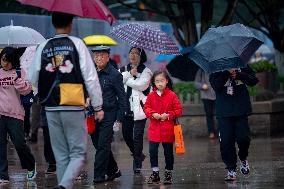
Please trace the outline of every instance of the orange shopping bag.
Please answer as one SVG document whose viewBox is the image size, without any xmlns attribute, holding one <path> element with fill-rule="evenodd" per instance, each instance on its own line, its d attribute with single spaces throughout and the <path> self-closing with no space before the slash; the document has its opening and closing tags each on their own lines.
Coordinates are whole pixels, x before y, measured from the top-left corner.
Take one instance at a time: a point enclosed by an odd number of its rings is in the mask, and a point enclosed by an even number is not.
<svg viewBox="0 0 284 189">
<path fill-rule="evenodd" d="M 176 119 L 174 128 L 175 142 L 175 151 L 177 155 L 183 155 L 185 152 L 184 140 L 183 137 L 181 123 L 180 125 L 177 119 Z"/>
</svg>

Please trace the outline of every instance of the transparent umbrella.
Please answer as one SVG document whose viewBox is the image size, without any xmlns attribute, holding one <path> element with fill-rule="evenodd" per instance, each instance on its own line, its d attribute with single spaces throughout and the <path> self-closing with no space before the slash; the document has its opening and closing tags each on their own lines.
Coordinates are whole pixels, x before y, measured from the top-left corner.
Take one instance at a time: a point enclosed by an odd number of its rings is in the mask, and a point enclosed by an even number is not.
<svg viewBox="0 0 284 189">
<path fill-rule="evenodd" d="M 37 45 L 45 41 L 45 39 L 40 33 L 35 30 L 31 28 L 20 26 L 14 26 L 12 22 L 10 26 L 1 27 L 0 30 L 0 47 L 6 47 L 8 46 L 16 48 L 32 46 Z"/>
</svg>

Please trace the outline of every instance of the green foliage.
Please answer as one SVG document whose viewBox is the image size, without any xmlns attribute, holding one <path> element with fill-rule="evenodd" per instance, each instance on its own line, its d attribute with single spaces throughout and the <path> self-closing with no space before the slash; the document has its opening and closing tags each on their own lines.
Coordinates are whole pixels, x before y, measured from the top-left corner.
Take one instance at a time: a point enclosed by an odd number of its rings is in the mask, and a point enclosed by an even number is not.
<svg viewBox="0 0 284 189">
<path fill-rule="evenodd" d="M 192 82 L 179 82 L 181 83 L 177 83 L 173 85 L 173 89 L 176 94 L 180 97 L 182 97 L 182 100 L 185 101 L 187 97 L 188 94 L 193 95 L 194 95 L 194 94 L 199 92 L 194 85 L 194 83 Z"/>
<path fill-rule="evenodd" d="M 279 83 L 283 83 L 284 85 L 284 76 L 282 76 L 278 75 L 277 78 L 277 79 Z"/>
<path fill-rule="evenodd" d="M 250 66 L 255 73 L 263 72 L 266 71 L 270 72 L 278 70 L 277 69 L 277 68 L 275 64 L 271 63 L 267 60 L 260 60 L 260 61 L 250 64 Z"/>
<path fill-rule="evenodd" d="M 260 95 L 260 92 L 264 89 L 260 86 L 257 85 L 252 87 L 248 86 L 247 87 L 249 94 L 249 96 L 254 97 L 258 95 L 259 93 Z"/>
</svg>

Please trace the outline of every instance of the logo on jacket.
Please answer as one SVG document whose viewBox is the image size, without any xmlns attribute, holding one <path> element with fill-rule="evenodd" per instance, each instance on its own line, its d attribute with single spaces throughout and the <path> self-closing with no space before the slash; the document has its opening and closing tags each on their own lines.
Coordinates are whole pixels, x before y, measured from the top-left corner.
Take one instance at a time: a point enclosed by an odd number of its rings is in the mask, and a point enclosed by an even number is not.
<svg viewBox="0 0 284 189">
<path fill-rule="evenodd" d="M 74 66 L 73 65 L 70 60 L 65 60 L 64 62 L 64 54 L 58 54 L 52 57 L 52 63 L 48 63 L 46 67 L 45 66 L 46 71 L 50 72 L 54 72 L 58 67 L 60 69 L 58 70 L 62 73 L 70 73 L 72 70 Z"/>
</svg>

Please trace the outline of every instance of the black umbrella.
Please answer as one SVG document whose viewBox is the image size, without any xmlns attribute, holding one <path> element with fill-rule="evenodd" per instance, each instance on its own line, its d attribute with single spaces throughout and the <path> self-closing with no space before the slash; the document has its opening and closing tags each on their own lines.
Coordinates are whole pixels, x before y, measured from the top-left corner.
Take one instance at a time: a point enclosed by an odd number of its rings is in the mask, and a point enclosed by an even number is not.
<svg viewBox="0 0 284 189">
<path fill-rule="evenodd" d="M 215 28 L 210 28 L 202 37 L 199 42 L 194 48 L 193 52 L 190 54 L 190 58 L 196 63 L 204 70 L 208 73 L 212 73 L 229 69 L 234 68 L 239 68 L 246 67 L 246 63 L 258 48 L 263 42 L 258 39 L 248 28 L 241 24 L 237 23 L 232 25 L 219 27 Z"/>
<path fill-rule="evenodd" d="M 183 54 L 185 55 L 179 55 L 170 61 L 166 67 L 168 71 L 172 77 L 175 77 L 184 81 L 194 81 L 196 73 L 199 68 L 190 58 L 189 60 L 188 54 Z"/>
</svg>

